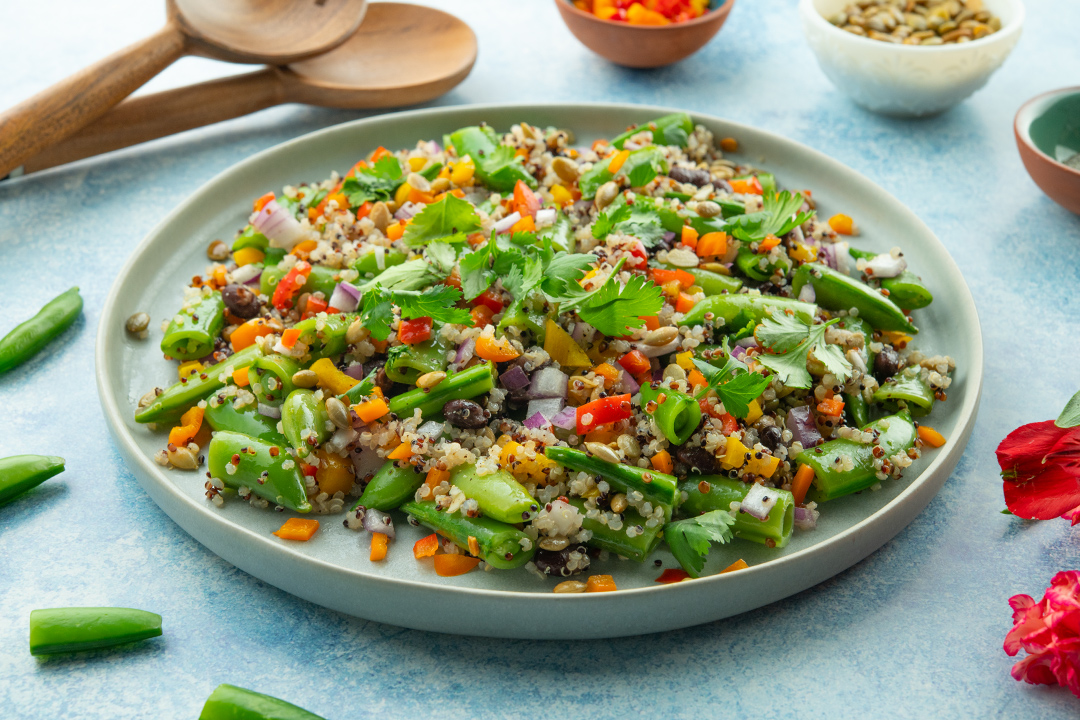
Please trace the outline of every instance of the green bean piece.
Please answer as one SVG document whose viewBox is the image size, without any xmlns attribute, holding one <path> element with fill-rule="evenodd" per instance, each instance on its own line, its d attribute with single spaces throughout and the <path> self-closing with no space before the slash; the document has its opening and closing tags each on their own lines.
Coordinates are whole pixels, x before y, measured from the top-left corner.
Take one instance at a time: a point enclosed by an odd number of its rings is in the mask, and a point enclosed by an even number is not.
<svg viewBox="0 0 1080 720">
<path fill-rule="evenodd" d="M 441 382 L 430 390 L 419 388 L 395 396 L 388 403 L 390 411 L 400 416 L 411 416 L 415 409 L 419 408 L 424 418 L 440 414 L 445 404 L 453 399 L 471 399 L 490 392 L 494 386 L 495 378 L 495 365 L 490 362 L 485 362 L 449 375 Z"/>
<path fill-rule="evenodd" d="M 402 264 L 407 260 L 407 253 L 399 250 L 391 249 L 386 249 L 383 254 L 383 262 L 380 269 L 375 249 L 370 251 L 362 257 L 353 263 L 352 268 L 357 271 L 361 279 L 367 279 L 369 273 L 375 278 L 390 267 Z"/>
<path fill-rule="evenodd" d="M 695 284 L 701 287 L 707 297 L 729 293 L 736 293 L 743 285 L 742 279 L 699 268 L 681 268 L 669 263 L 658 264 L 667 269 L 680 269 L 690 273 L 695 279 Z"/>
<path fill-rule="evenodd" d="M 258 356 L 249 367 L 249 378 L 252 390 L 258 401 L 264 404 L 279 407 L 295 388 L 292 378 L 301 368 L 300 363 L 292 358 L 276 354 Z"/>
<path fill-rule="evenodd" d="M 247 487 L 251 492 L 273 503 L 301 513 L 309 512 L 311 507 L 306 494 L 306 484 L 298 462 L 283 448 L 253 437 L 233 432 L 223 431 L 215 433 L 209 445 L 208 458 L 208 468 L 213 478 L 219 479 L 231 488 Z"/>
<path fill-rule="evenodd" d="M 625 142 L 634 135 L 647 130 L 651 131 L 653 144 L 661 146 L 671 146 L 686 147 L 690 135 L 694 129 L 694 123 L 687 113 L 673 113 L 642 124 L 626 131 L 612 140 L 611 145 L 616 148 L 622 150 Z"/>
<path fill-rule="evenodd" d="M 439 335 L 433 331 L 434 338 L 421 343 L 393 346 L 388 351 L 384 370 L 388 378 L 399 383 L 414 385 L 420 376 L 430 372 L 446 370 L 447 364 L 447 348 Z"/>
<path fill-rule="evenodd" d="M 879 279 L 881 288 L 889 292 L 889 299 L 901 308 L 912 309 L 919 309 L 930 305 L 933 300 L 933 296 L 920 277 L 909 270 L 904 269 L 897 277 Z M 870 260 L 877 256 L 877 253 L 850 248 L 849 253 L 853 258 Z"/>
<path fill-rule="evenodd" d="M 268 249 L 269 245 L 268 238 L 249 224 L 244 229 L 235 239 L 231 248 L 233 252 L 247 248 L 256 248 L 264 252 Z"/>
<path fill-rule="evenodd" d="M 182 309 L 176 314 L 167 327 L 160 345 L 162 352 L 171 357 L 182 361 L 201 358 L 213 353 L 215 342 L 224 327 L 224 302 L 220 292 L 213 292 Z"/>
<path fill-rule="evenodd" d="M 663 525 L 658 523 L 654 527 L 649 527 L 646 520 L 632 507 L 628 507 L 622 514 L 623 527 L 616 531 L 597 519 L 587 517 L 585 504 L 580 498 L 569 498 L 570 504 L 576 507 L 583 517 L 582 528 L 590 532 L 591 536 L 587 544 L 642 563 L 653 551 L 659 542 Z M 626 533 L 628 528 L 641 529 L 640 533 L 632 537 Z"/>
<path fill-rule="evenodd" d="M 6 504 L 22 494 L 60 473 L 65 469 L 65 459 L 55 456 L 20 455 L 0 459 L 0 505 Z"/>
<path fill-rule="evenodd" d="M 448 513 L 437 509 L 433 501 L 408 501 L 399 508 L 424 525 L 446 536 L 463 549 L 470 548 L 469 537 L 474 538 L 480 551 L 480 558 L 497 569 L 511 569 L 522 566 L 532 558 L 536 547 L 524 532 L 506 523 L 487 517 L 470 518 L 459 513 Z M 528 540 L 528 551 L 523 548 L 522 540 Z"/>
<path fill-rule="evenodd" d="M 736 520 L 731 527 L 735 537 L 779 548 L 785 547 L 793 534 L 795 501 L 791 492 L 780 489 L 770 489 L 770 495 L 775 495 L 777 501 L 764 522 L 744 512 L 732 513 Z M 687 494 L 680 508 L 680 514 L 690 517 L 715 510 L 731 511 L 731 502 L 741 502 L 752 488 L 751 484 L 717 475 L 706 475 L 684 481 L 680 486 L 681 492 Z M 701 493 L 702 482 L 708 487 L 708 492 Z"/>
<path fill-rule="evenodd" d="M 601 460 L 580 450 L 563 447 L 553 446 L 545 449 L 544 454 L 550 459 L 574 470 L 600 475 L 616 490 L 626 493 L 633 491 L 638 491 L 655 506 L 660 505 L 664 507 L 666 519 L 670 519 L 673 509 L 678 505 L 679 495 L 677 479 L 673 476 L 631 465 L 616 464 Z"/>
<path fill-rule="evenodd" d="M 661 386 L 658 382 L 643 384 L 640 389 L 642 404 L 647 414 L 651 415 L 668 441 L 676 445 L 683 445 L 694 433 L 700 424 L 702 415 L 699 402 L 687 394 L 674 389 Z M 650 411 L 650 408 L 655 403 L 654 409 Z"/>
<path fill-rule="evenodd" d="M 312 265 L 311 271 L 299 293 L 309 293 L 322 292 L 328 302 L 334 290 L 340 281 L 340 270 L 320 265 Z M 288 270 L 278 265 L 264 268 L 260 279 L 260 291 L 271 298 L 281 279 L 287 274 Z"/>
<path fill-rule="evenodd" d="M 900 401 L 917 407 L 912 409 L 913 415 L 916 408 L 927 411 L 931 410 L 935 401 L 934 392 L 920 367 L 908 367 L 884 381 L 873 395 L 873 402 L 893 406 Z"/>
<path fill-rule="evenodd" d="M 760 322 L 765 316 L 767 308 L 777 308 L 781 310 L 790 310 L 800 319 L 807 323 L 812 323 L 817 312 L 817 305 L 783 297 L 744 293 L 706 297 L 685 314 L 679 324 L 689 326 L 704 324 L 706 313 L 712 313 L 714 321 L 718 327 L 722 324 L 739 328 L 743 327 L 750 321 Z"/>
<path fill-rule="evenodd" d="M 414 498 L 415 492 L 425 480 L 425 475 L 417 471 L 410 464 L 400 468 L 394 460 L 388 460 L 376 473 L 368 483 L 359 499 L 352 507 L 354 511 L 361 506 L 382 511 L 387 511 L 398 508 L 403 503 Z"/>
<path fill-rule="evenodd" d="M 746 276 L 758 281 L 764 282 L 774 275 L 778 269 L 782 271 L 781 274 L 786 275 L 792 266 L 790 259 L 783 255 L 774 262 L 768 262 L 768 256 L 756 253 L 747 248 L 743 248 L 738 251 L 736 258 L 736 265 Z M 760 267 L 763 260 L 766 264 L 764 268 Z"/>
<path fill-rule="evenodd" d="M 106 607 L 72 607 L 33 610 L 30 615 L 29 645 L 32 656 L 93 650 L 151 638 L 162 635 L 161 615 L 137 609 Z"/>
<path fill-rule="evenodd" d="M 73 287 L 50 301 L 32 318 L 18 325 L 0 340 L 0 374 L 5 373 L 22 364 L 38 353 L 50 342 L 73 324 L 82 311 L 83 303 L 77 287 Z"/>
<path fill-rule="evenodd" d="M 845 404 L 844 409 L 846 420 L 846 424 L 852 427 L 864 427 L 869 421 L 869 405 L 860 391 L 855 393 L 844 393 L 843 396 Z"/>
<path fill-rule="evenodd" d="M 203 708 L 198 720 L 326 720 L 321 717 L 290 703 L 271 696 L 223 683 L 217 687 L 209 697 Z"/>
<path fill-rule="evenodd" d="M 307 457 L 313 447 L 320 445 L 331 435 L 326 426 L 329 420 L 325 406 L 311 389 L 294 389 L 287 397 L 281 409 L 281 420 L 285 435 L 292 447 L 296 450 L 299 457 Z"/>
<path fill-rule="evenodd" d="M 805 450 L 796 456 L 795 461 L 809 465 L 815 472 L 813 500 L 820 502 L 830 500 L 867 489 L 878 482 L 873 449 L 876 445 L 883 451 L 882 461 L 898 453 L 903 453 L 913 447 L 915 438 L 915 428 L 909 415 L 903 412 L 879 419 L 866 426 L 862 430 L 879 433 L 876 444 L 866 444 L 843 438 L 830 440 L 814 448 Z M 849 470 L 838 469 L 844 464 L 844 458 L 850 458 L 854 466 Z"/>
<path fill-rule="evenodd" d="M 140 423 L 172 422 L 178 420 L 183 413 L 192 406 L 222 388 L 235 370 L 249 366 L 261 355 L 257 345 L 252 345 L 236 353 L 217 364 L 205 369 L 200 373 L 181 380 L 166 390 L 145 408 L 136 413 L 135 420 Z"/>
<path fill-rule="evenodd" d="M 869 322 L 875 329 L 907 332 L 915 335 L 919 331 L 906 317 L 901 309 L 878 291 L 861 282 L 825 265 L 816 263 L 801 265 L 792 278 L 792 289 L 795 294 L 799 293 L 805 285 L 810 284 L 814 290 L 817 304 L 833 311 L 857 309 L 858 315 Z"/>
<path fill-rule="evenodd" d="M 511 524 L 527 522 L 534 517 L 539 508 L 538 503 L 518 481 L 509 472 L 502 470 L 483 476 L 478 474 L 475 464 L 457 465 L 451 472 L 451 484 L 458 487 L 467 497 L 476 500 L 483 515 Z"/>
<path fill-rule="evenodd" d="M 456 152 L 457 157 L 470 156 L 475 165 L 475 174 L 489 189 L 500 192 L 512 191 L 519 180 L 533 188 L 537 187 L 537 181 L 523 166 L 521 159 L 515 156 L 512 147 L 500 145 L 498 134 L 489 126 L 471 126 L 457 130 L 448 137 Z"/>
<path fill-rule="evenodd" d="M 248 405 L 240 409 L 236 409 L 232 398 L 227 397 L 219 402 L 208 402 L 204 412 L 204 419 L 214 431 L 229 431 L 247 435 L 281 446 L 288 444 L 288 439 L 277 430 L 278 420 L 259 413 L 254 405 Z"/>
</svg>

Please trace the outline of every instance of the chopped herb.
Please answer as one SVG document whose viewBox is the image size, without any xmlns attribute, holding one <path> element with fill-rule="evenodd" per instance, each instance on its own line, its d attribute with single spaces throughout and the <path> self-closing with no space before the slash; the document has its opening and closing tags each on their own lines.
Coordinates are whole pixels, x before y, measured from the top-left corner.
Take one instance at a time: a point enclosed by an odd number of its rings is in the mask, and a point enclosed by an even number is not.
<svg viewBox="0 0 1080 720">
<path fill-rule="evenodd" d="M 799 318 L 774 308 L 772 316 L 764 319 L 755 332 L 755 338 L 768 351 L 757 357 L 757 361 L 777 373 L 783 383 L 791 387 L 809 389 L 812 385 L 812 379 L 807 369 L 807 357 L 810 352 L 841 382 L 845 382 L 851 375 L 852 367 L 839 346 L 826 343 L 824 339 L 827 328 L 840 320 L 836 319 L 820 325 L 807 325 Z"/>
<path fill-rule="evenodd" d="M 813 217 L 815 211 L 799 212 L 804 200 L 801 194 L 783 191 L 777 194 L 767 193 L 763 196 L 763 211 L 736 216 L 729 219 L 731 234 L 736 238 L 748 243 L 764 240 L 768 235 L 782 236 Z"/>
<path fill-rule="evenodd" d="M 441 201 L 429 204 L 419 213 L 412 220 L 406 227 L 403 239 L 406 245 L 415 246 L 423 245 L 433 241 L 451 237 L 458 241 L 456 236 L 469 234 L 480 229 L 480 218 L 475 209 L 470 203 L 451 194 L 446 194 Z"/>
<path fill-rule="evenodd" d="M 368 201 L 389 201 L 398 187 L 404 182 L 402 170 L 399 162 L 395 156 L 384 156 L 377 161 L 372 168 L 362 168 L 352 177 L 347 177 L 343 184 L 341 192 L 346 196 L 351 206 L 356 207 Z"/>
<path fill-rule="evenodd" d="M 734 537 L 730 526 L 735 522 L 735 518 L 725 510 L 714 510 L 701 515 L 669 523 L 664 526 L 664 537 L 672 553 L 686 572 L 695 578 L 699 577 L 710 549 L 710 542 L 725 544 Z"/>
<path fill-rule="evenodd" d="M 710 363 L 694 358 L 693 363 L 706 379 L 708 385 L 699 391 L 695 397 L 700 399 L 712 389 L 716 391 L 727 413 L 739 418 L 745 418 L 749 411 L 749 403 L 759 397 L 769 384 L 770 379 L 760 374 L 748 372 L 746 366 L 731 355 L 725 337 L 724 348 L 728 358 L 724 366 L 719 369 Z"/>
</svg>

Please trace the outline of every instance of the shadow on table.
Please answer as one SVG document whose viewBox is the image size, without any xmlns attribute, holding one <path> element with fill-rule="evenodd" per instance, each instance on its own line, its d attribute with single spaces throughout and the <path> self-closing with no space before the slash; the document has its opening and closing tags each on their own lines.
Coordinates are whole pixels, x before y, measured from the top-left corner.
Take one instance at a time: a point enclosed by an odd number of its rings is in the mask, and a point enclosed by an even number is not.
<svg viewBox="0 0 1080 720">
<path fill-rule="evenodd" d="M 38 671 L 43 672 L 59 672 L 95 663 L 102 664 L 123 661 L 128 664 L 138 661 L 153 660 L 163 655 L 167 650 L 167 640 L 164 636 L 136 642 L 124 644 L 109 648 L 81 652 L 61 653 L 36 657 Z"/>
</svg>

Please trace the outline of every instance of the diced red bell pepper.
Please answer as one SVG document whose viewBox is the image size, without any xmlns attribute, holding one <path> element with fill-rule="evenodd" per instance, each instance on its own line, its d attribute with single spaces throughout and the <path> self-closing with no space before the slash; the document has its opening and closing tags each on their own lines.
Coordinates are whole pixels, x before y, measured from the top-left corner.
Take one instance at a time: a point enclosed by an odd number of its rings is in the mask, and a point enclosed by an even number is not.
<svg viewBox="0 0 1080 720">
<path fill-rule="evenodd" d="M 491 309 L 493 314 L 499 313 L 503 310 L 504 304 L 501 299 L 499 294 L 492 287 L 485 291 L 485 292 L 473 299 L 471 303 L 473 307 L 483 305 Z"/>
<path fill-rule="evenodd" d="M 646 266 L 648 261 L 648 257 L 647 252 L 643 244 L 639 241 L 635 241 L 629 250 L 634 259 L 635 260 L 628 262 L 628 266 L 636 268 L 642 268 Z"/>
<path fill-rule="evenodd" d="M 410 320 L 405 320 L 400 323 L 398 331 L 398 339 L 404 344 L 410 345 L 426 341 L 431 337 L 432 326 L 433 322 L 431 317 L 423 317 Z"/>
<path fill-rule="evenodd" d="M 312 477 L 316 477 L 318 469 L 316 466 L 307 464 L 305 463 L 301 463 L 302 472 L 305 476 Z"/>
<path fill-rule="evenodd" d="M 515 186 L 513 194 L 513 200 L 510 211 L 512 212 L 516 211 L 520 213 L 522 217 L 529 216 L 535 218 L 536 212 L 541 208 L 542 204 L 540 199 L 522 180 L 518 180 Z"/>
<path fill-rule="evenodd" d="M 583 435 L 598 427 L 632 417 L 632 407 L 630 402 L 631 394 L 622 394 L 596 400 L 576 408 L 577 435 Z"/>
<path fill-rule="evenodd" d="M 730 435 L 738 429 L 738 424 L 736 418 L 729 413 L 725 413 L 721 416 L 722 426 L 722 430 L 725 435 Z"/>
<path fill-rule="evenodd" d="M 317 314 L 328 310 L 328 304 L 325 300 L 315 296 L 311 296 L 308 300 L 306 307 L 306 313 Z"/>
<path fill-rule="evenodd" d="M 280 311 L 287 311 L 293 307 L 293 300 L 305 283 L 312 269 L 310 264 L 305 261 L 298 261 L 279 282 L 272 297 L 272 304 Z"/>
<path fill-rule="evenodd" d="M 629 352 L 619 359 L 618 363 L 634 377 L 651 369 L 651 365 L 649 359 L 636 349 Z"/>
<path fill-rule="evenodd" d="M 484 327 L 491 324 L 493 315 L 491 308 L 486 305 L 481 304 L 473 308 L 470 313 L 475 327 Z"/>
<path fill-rule="evenodd" d="M 366 201 L 354 210 L 355 218 L 358 221 L 369 215 L 374 205 L 369 201 Z"/>
<path fill-rule="evenodd" d="M 665 584 L 668 584 L 680 582 L 690 577 L 690 575 L 684 570 L 680 568 L 668 568 L 653 582 Z"/>
<path fill-rule="evenodd" d="M 444 285 L 450 286 L 462 290 L 462 283 L 458 267 L 455 266 L 448 277 L 443 282 Z"/>
</svg>

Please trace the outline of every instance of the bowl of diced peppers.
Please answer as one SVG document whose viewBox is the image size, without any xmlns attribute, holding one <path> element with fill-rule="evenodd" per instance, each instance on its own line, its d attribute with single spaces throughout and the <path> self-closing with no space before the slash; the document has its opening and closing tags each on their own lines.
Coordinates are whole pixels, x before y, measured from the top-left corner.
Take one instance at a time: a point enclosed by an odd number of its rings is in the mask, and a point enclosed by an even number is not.
<svg viewBox="0 0 1080 720">
<path fill-rule="evenodd" d="M 618 65 L 636 68 L 656 68 L 680 61 L 701 49 L 722 27 L 734 4 L 733 0 L 618 0 L 554 0 L 565 23 L 575 37 L 591 50 Z"/>
</svg>

